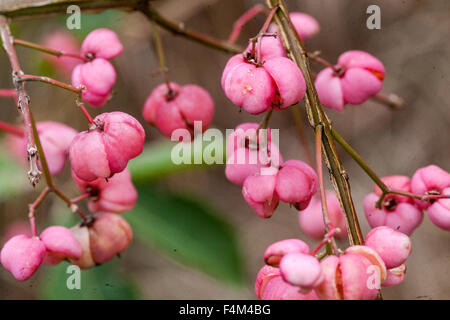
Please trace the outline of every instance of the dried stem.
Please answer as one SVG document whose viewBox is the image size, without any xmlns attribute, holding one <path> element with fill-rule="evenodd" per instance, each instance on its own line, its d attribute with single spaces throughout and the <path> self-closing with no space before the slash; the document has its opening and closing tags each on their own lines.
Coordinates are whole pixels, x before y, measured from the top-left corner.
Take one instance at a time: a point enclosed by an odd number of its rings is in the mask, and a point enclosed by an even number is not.
<svg viewBox="0 0 450 320">
<path fill-rule="evenodd" d="M 63 57 L 61 56 L 68 57 L 78 59 L 84 61 L 88 61 L 88 59 L 78 54 L 72 53 L 68 53 L 63 51 L 57 50 L 43 46 L 38 44 L 23 40 L 19 39 L 14 39 L 14 44 L 17 45 L 29 48 L 49 54 L 58 57 Z"/>
<path fill-rule="evenodd" d="M 50 192 L 52 190 L 47 186 L 33 203 L 29 205 L 29 215 L 28 215 L 30 223 L 32 235 L 34 237 L 38 236 L 37 235 L 35 219 L 35 212 L 36 210 L 44 200 Z"/>
<path fill-rule="evenodd" d="M 279 6 L 280 8 L 275 15 L 275 20 L 281 35 L 283 44 L 291 59 L 298 65 L 302 72 L 306 82 L 307 90 L 305 99 L 309 121 L 314 128 L 320 124 L 323 126 L 322 143 L 325 157 L 325 162 L 330 172 L 332 182 L 346 217 L 350 245 L 363 244 L 363 239 L 350 191 L 350 186 L 348 182 L 348 177 L 339 159 L 331 133 L 331 123 L 322 108 L 312 79 L 307 52 L 292 23 L 289 19 L 287 8 L 282 0 L 265 0 L 270 9 Z"/>
<path fill-rule="evenodd" d="M 83 89 L 82 87 L 75 87 L 69 84 L 64 83 L 54 79 L 44 76 L 39 76 L 24 74 L 23 74 L 19 76 L 18 81 L 21 82 L 35 81 L 40 82 L 46 83 L 75 93 L 80 94 Z"/>
</svg>

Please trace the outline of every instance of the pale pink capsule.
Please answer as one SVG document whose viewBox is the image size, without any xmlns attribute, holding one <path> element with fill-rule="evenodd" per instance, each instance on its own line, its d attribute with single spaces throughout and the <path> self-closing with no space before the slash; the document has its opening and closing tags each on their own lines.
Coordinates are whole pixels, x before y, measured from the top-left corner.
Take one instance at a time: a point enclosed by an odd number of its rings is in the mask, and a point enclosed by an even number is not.
<svg viewBox="0 0 450 320">
<path fill-rule="evenodd" d="M 380 256 L 375 250 L 368 246 L 358 245 L 355 245 L 348 247 L 345 251 L 346 254 L 358 254 L 368 259 L 376 269 L 375 272 L 377 272 L 380 276 L 380 280 L 381 282 L 385 281 L 385 280 L 387 276 L 387 271 L 386 266 L 384 262 Z"/>
<path fill-rule="evenodd" d="M 132 182 L 129 170 L 126 167 L 126 169 L 107 180 L 103 178 L 100 178 L 90 182 L 79 179 L 73 172 L 72 176 L 79 190 L 90 195 L 89 208 L 91 212 L 99 212 L 101 211 L 115 213 L 120 213 L 128 211 L 134 208 L 137 200 L 137 192 Z"/>
<path fill-rule="evenodd" d="M 283 279 L 290 284 L 299 287 L 302 293 L 308 293 L 318 285 L 323 279 L 322 269 L 318 259 L 308 254 L 300 253 L 290 253 L 283 256 L 283 257 L 280 261 L 279 268 Z"/>
<path fill-rule="evenodd" d="M 69 258 L 69 261 L 73 264 L 78 266 L 82 269 L 88 269 L 96 265 L 96 263 L 93 259 L 90 247 L 89 232 L 88 227 L 84 226 L 76 226 L 70 229 L 73 235 L 78 242 L 82 250 L 81 258 L 77 259 L 73 259 Z"/>
<path fill-rule="evenodd" d="M 60 226 L 52 226 L 45 229 L 40 235 L 40 239 L 44 244 L 46 248 L 46 254 L 44 258 L 44 263 L 48 265 L 55 265 L 59 263 L 65 259 L 79 259 L 82 254 L 82 249 L 80 245 L 70 230 L 64 227 Z"/>
<path fill-rule="evenodd" d="M 285 239 L 287 240 L 282 240 L 274 243 L 269 246 L 266 250 L 264 254 L 264 260 L 266 264 L 271 266 L 278 267 L 280 261 L 286 254 L 293 253 L 300 253 L 309 254 L 309 247 L 306 243 L 299 239 Z"/>
<path fill-rule="evenodd" d="M 279 35 L 275 36 L 269 36 L 261 38 L 261 53 L 260 58 L 264 61 L 278 57 L 287 57 Z M 253 44 L 251 43 L 246 47 L 245 55 L 249 56 L 252 51 Z M 255 44 L 255 48 L 254 55 L 257 56 L 259 48 L 257 44 Z"/>
<path fill-rule="evenodd" d="M 0 260 L 5 269 L 11 272 L 15 279 L 19 281 L 24 281 L 28 279 L 37 271 L 43 260 L 46 250 L 45 246 L 41 240 L 35 237 L 31 238 L 25 235 L 17 235 L 10 239 L 3 247 L 0 253 Z"/>
<path fill-rule="evenodd" d="M 171 92 L 168 91 L 167 84 L 162 84 L 154 89 L 146 101 L 143 110 L 143 115 L 147 122 L 154 125 L 165 135 L 170 138 L 176 129 L 186 129 L 193 133 L 194 126 L 194 122 L 200 122 L 202 127 L 202 131 L 207 130 L 211 123 L 214 112 L 214 103 L 208 92 L 204 89 L 196 85 L 188 85 L 180 86 L 175 83 L 169 83 Z"/>
<path fill-rule="evenodd" d="M 398 267 L 387 270 L 387 277 L 385 281 L 381 284 L 384 287 L 389 287 L 397 285 L 401 283 L 405 279 L 406 273 L 406 266 L 403 264 L 399 266 Z"/>
<path fill-rule="evenodd" d="M 444 198 L 438 200 L 431 205 L 427 210 L 429 218 L 435 225 L 444 230 L 450 231 L 450 198 Z M 442 192 L 443 194 L 450 195 L 450 188 L 445 188 Z"/>
<path fill-rule="evenodd" d="M 278 268 L 274 268 L 266 265 L 259 272 L 255 284 L 255 292 L 258 299 L 263 300 L 318 300 L 317 294 L 313 291 L 306 294 L 302 294 L 299 290 L 299 288 L 291 285 L 284 281 L 281 276 Z"/>
<path fill-rule="evenodd" d="M 277 169 L 273 168 L 266 168 L 264 174 L 258 174 L 254 176 L 250 176 L 245 179 L 242 190 L 242 194 L 247 202 L 254 210 L 257 215 L 262 218 L 270 218 L 278 205 L 279 200 L 274 192 L 276 179 Z"/>
<path fill-rule="evenodd" d="M 76 37 L 72 33 L 68 32 L 63 29 L 60 29 L 47 34 L 43 40 L 43 45 L 50 48 L 61 51 L 65 53 L 78 54 L 80 51 L 80 46 Z M 82 62 L 82 60 L 76 58 L 68 57 L 63 55 L 59 57 L 47 54 L 44 56 L 46 61 L 50 62 L 54 67 L 64 75 L 70 75 L 73 70 L 76 66 Z"/>
<path fill-rule="evenodd" d="M 423 219 L 423 213 L 413 203 L 411 198 L 394 194 L 387 194 L 381 204 L 383 208 L 379 209 L 375 206 L 383 192 L 377 187 L 375 187 L 375 193 L 371 193 L 366 196 L 364 200 L 364 211 L 367 219 L 371 227 L 386 226 L 409 235 L 420 225 Z M 382 178 L 382 180 L 389 188 L 406 192 L 411 192 L 410 183 L 410 179 L 405 176 L 391 176 Z"/>
<path fill-rule="evenodd" d="M 119 55 L 123 51 L 123 47 L 116 33 L 110 29 L 104 28 L 99 28 L 89 33 L 84 40 L 82 44 L 81 51 L 82 55 L 92 59 L 92 58 L 96 58 L 111 59 Z"/>
<path fill-rule="evenodd" d="M 139 155 L 143 149 L 145 138 L 145 133 L 143 128 L 137 120 L 128 114 L 121 112 L 112 112 L 98 115 L 94 120 L 96 127 L 88 131 L 81 132 L 76 136 L 71 145 L 69 154 L 73 172 L 81 179 L 89 182 L 99 178 L 110 178 L 113 174 L 121 172 L 124 170 L 129 160 Z"/>
<path fill-rule="evenodd" d="M 441 194 L 443 189 L 450 187 L 450 173 L 435 165 L 430 165 L 425 167 L 418 169 L 414 174 L 411 181 L 411 191 L 416 194 L 422 195 L 429 194 Z M 427 201 L 421 201 L 416 199 L 414 200 L 419 208 L 423 210 L 427 209 L 433 202 Z"/>
<path fill-rule="evenodd" d="M 299 224 L 302 231 L 312 238 L 318 240 L 323 239 L 325 232 L 325 228 L 322 208 L 320 196 L 316 194 L 312 199 L 310 203 L 306 209 L 299 211 L 298 218 L 299 216 Z M 331 223 L 334 227 L 340 228 L 340 231 L 335 233 L 336 236 L 341 238 L 346 236 L 346 221 L 339 202 L 334 192 L 330 191 L 326 192 L 327 207 Z"/>
<path fill-rule="evenodd" d="M 102 58 L 98 58 L 93 60 L 76 66 L 72 73 L 72 85 L 76 87 L 83 86 L 85 87 L 82 92 L 82 96 L 83 100 L 91 104 L 92 106 L 97 107 L 103 106 L 108 100 L 112 89 L 116 81 L 116 71 L 110 62 Z"/>
<path fill-rule="evenodd" d="M 310 166 L 303 162 L 298 160 L 291 160 L 284 162 L 277 175 L 275 190 L 281 201 L 292 204 L 299 210 L 305 209 L 308 205 L 312 197 L 317 191 L 318 186 L 317 181 L 318 181 L 316 173 Z"/>
<path fill-rule="evenodd" d="M 119 215 L 111 213 L 102 213 L 97 216 L 92 226 L 89 227 L 89 236 L 90 248 L 93 260 L 98 264 L 102 264 L 112 259 L 113 257 L 122 252 L 129 246 L 132 240 L 133 236 L 132 230 L 126 220 Z"/>
<path fill-rule="evenodd" d="M 359 254 L 352 254 L 348 253 L 339 257 L 335 256 L 329 256 L 321 261 L 322 270 L 324 274 L 324 279 L 315 289 L 319 298 L 327 300 L 371 300 L 375 299 L 378 293 L 377 287 L 381 284 L 381 279 L 379 274 L 375 269 L 372 273 L 374 266 L 369 259 Z"/>
<path fill-rule="evenodd" d="M 412 248 L 411 241 L 409 237 L 403 233 L 396 231 L 391 228 L 382 226 L 372 229 L 367 235 L 365 241 L 365 245 L 374 249 L 378 253 L 385 263 L 387 268 L 389 269 L 397 267 L 405 262 L 411 252 Z"/>
<path fill-rule="evenodd" d="M 227 137 L 227 158 L 225 174 L 229 181 L 238 185 L 242 185 L 244 181 L 248 176 L 260 173 L 262 169 L 272 166 L 277 168 L 282 162 L 282 158 L 278 148 L 275 144 L 271 142 L 271 133 L 270 129 L 264 130 L 260 130 L 257 138 L 256 133 L 259 126 L 257 123 L 245 123 L 236 127 L 232 134 Z"/>
<path fill-rule="evenodd" d="M 222 77 L 222 87 L 227 97 L 236 105 L 241 107 L 248 112 L 252 114 L 258 114 L 273 108 L 285 108 L 298 102 L 304 96 L 306 89 L 305 81 L 299 68 L 289 59 L 282 57 L 278 57 L 267 59 L 262 66 L 258 66 L 247 61 L 243 55 L 236 55 L 230 59 L 224 70 Z"/>
<path fill-rule="evenodd" d="M 72 141 L 77 134 L 77 131 L 61 123 L 50 121 L 36 123 L 36 126 L 46 158 L 50 173 L 53 175 L 59 174 L 64 168 L 69 151 L 69 147 Z M 9 135 L 7 139 L 7 144 L 12 153 L 24 163 L 27 163 L 27 141 L 25 137 Z M 38 164 L 42 170 L 40 161 Z"/>
<path fill-rule="evenodd" d="M 323 105 L 329 108 L 335 109 L 339 111 L 343 111 L 343 105 L 348 104 L 357 105 L 362 103 L 380 91 L 385 74 L 385 70 L 383 64 L 376 58 L 368 53 L 361 51 L 354 50 L 343 53 L 339 58 L 335 71 L 331 68 L 326 68 L 319 73 L 315 81 L 315 84 L 319 98 Z"/>
</svg>

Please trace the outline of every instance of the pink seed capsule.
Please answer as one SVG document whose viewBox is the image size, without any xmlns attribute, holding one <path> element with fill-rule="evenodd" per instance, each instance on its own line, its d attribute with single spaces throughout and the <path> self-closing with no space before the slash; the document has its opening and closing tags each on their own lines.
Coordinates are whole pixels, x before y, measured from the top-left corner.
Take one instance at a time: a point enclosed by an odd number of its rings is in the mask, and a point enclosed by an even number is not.
<svg viewBox="0 0 450 320">
<path fill-rule="evenodd" d="M 79 244 L 82 250 L 82 254 L 81 254 L 80 258 L 76 259 L 69 258 L 70 263 L 78 266 L 82 269 L 88 269 L 93 267 L 97 264 L 93 259 L 90 247 L 89 234 L 88 227 L 84 226 L 75 226 L 70 229 L 73 235 Z"/>
<path fill-rule="evenodd" d="M 316 194 L 312 199 L 310 203 L 306 209 L 299 211 L 298 218 L 299 216 L 299 224 L 302 231 L 315 240 L 321 240 L 324 236 L 325 232 L 325 228 L 322 208 L 320 196 Z M 341 230 L 335 234 L 337 237 L 342 238 L 346 236 L 346 223 L 344 214 L 337 198 L 334 192 L 330 191 L 326 192 L 327 206 L 330 219 L 332 225 L 339 228 Z"/>
<path fill-rule="evenodd" d="M 176 129 L 186 129 L 193 133 L 194 127 L 194 122 L 201 122 L 203 131 L 209 128 L 214 114 L 214 103 L 208 92 L 204 89 L 196 85 L 191 84 L 182 86 L 175 83 L 170 83 L 170 92 L 166 84 L 162 84 L 155 88 L 147 99 L 143 109 L 143 116 L 148 123 L 154 125 L 165 135 L 170 138 Z"/>
<path fill-rule="evenodd" d="M 318 186 L 317 182 L 318 180 L 315 171 L 308 165 L 302 161 L 294 160 L 289 160 L 283 164 L 277 175 L 275 190 L 281 201 L 292 204 L 299 210 L 305 209 L 308 205 L 312 197 L 317 191 Z"/>
<path fill-rule="evenodd" d="M 126 220 L 119 215 L 110 213 L 101 213 L 96 218 L 93 224 L 89 229 L 89 240 L 92 257 L 96 264 L 102 264 L 112 259 L 113 257 L 122 252 L 128 247 L 132 240 L 133 236 L 132 230 Z"/>
<path fill-rule="evenodd" d="M 300 287 L 300 293 L 308 293 L 323 281 L 323 275 L 320 263 L 318 259 L 308 254 L 300 253 L 289 253 L 284 255 L 280 262 L 279 267 L 282 278 L 289 284 Z"/>
<path fill-rule="evenodd" d="M 376 186 L 374 192 L 367 195 L 364 200 L 364 212 L 369 223 L 372 228 L 380 226 L 387 226 L 393 229 L 409 235 L 420 225 L 423 219 L 423 213 L 413 203 L 411 198 L 394 194 L 387 194 L 381 204 L 383 208 L 379 209 L 375 206 L 383 192 Z M 410 183 L 410 179 L 405 176 L 391 176 L 382 178 L 382 181 L 391 189 L 407 192 L 411 192 Z"/>
<path fill-rule="evenodd" d="M 385 263 L 388 269 L 395 268 L 404 263 L 411 252 L 412 248 L 410 238 L 406 235 L 400 232 L 394 230 L 388 227 L 383 226 L 372 229 L 367 235 L 365 241 L 365 245 L 372 248 L 378 253 Z"/>
<path fill-rule="evenodd" d="M 430 219 L 435 225 L 444 230 L 450 231 L 450 198 L 444 198 L 438 200 L 428 207 L 428 215 Z M 450 195 L 450 187 L 443 189 L 442 193 L 445 194 Z"/>
<path fill-rule="evenodd" d="M 385 281 L 381 284 L 384 287 L 389 287 L 397 285 L 401 283 L 405 279 L 406 273 L 406 266 L 403 264 L 399 266 L 398 267 L 387 270 L 387 277 Z"/>
<path fill-rule="evenodd" d="M 72 176 L 79 190 L 90 195 L 89 210 L 93 212 L 103 212 L 120 213 L 132 210 L 136 204 L 137 198 L 137 192 L 131 180 L 131 176 L 129 171 L 126 167 L 122 172 L 116 174 L 111 178 L 107 180 L 103 178 L 100 178 L 90 182 L 79 179 L 72 171 Z"/>
<path fill-rule="evenodd" d="M 301 12 L 292 12 L 288 15 L 291 21 L 301 40 L 305 41 L 310 38 L 316 34 L 320 31 L 320 26 L 315 18 L 305 13 Z M 272 23 L 267 31 L 270 33 L 277 32 L 278 34 L 278 29 L 276 25 Z M 281 36 L 277 35 L 278 39 Z"/>
<path fill-rule="evenodd" d="M 276 176 L 278 170 L 272 167 L 270 168 L 265 168 L 263 172 L 265 174 L 259 174 L 247 177 L 244 182 L 242 190 L 242 194 L 247 202 L 254 210 L 257 215 L 262 218 L 270 218 L 278 205 L 279 200 L 274 192 L 275 188 Z"/>
<path fill-rule="evenodd" d="M 264 260 L 266 264 L 274 267 L 278 267 L 280 261 L 286 254 L 295 253 L 301 253 L 308 254 L 310 250 L 308 245 L 300 239 L 285 239 L 287 240 L 282 240 L 274 243 L 269 246 L 266 250 L 264 254 Z"/>
<path fill-rule="evenodd" d="M 143 149 L 145 138 L 145 133 L 143 128 L 137 120 L 128 114 L 121 112 L 112 112 L 98 115 L 94 120 L 96 127 L 87 131 L 82 132 L 77 135 L 70 146 L 70 159 L 73 172 L 78 178 L 89 182 L 101 178 L 110 178 L 116 173 L 122 172 L 125 168 L 129 160 L 133 159 L 141 153 Z"/>
<path fill-rule="evenodd" d="M 349 247 L 345 250 L 345 253 L 352 254 L 358 254 L 368 259 L 372 264 L 372 265 L 376 267 L 379 274 L 381 283 L 384 282 L 387 276 L 387 271 L 386 266 L 384 262 L 380 256 L 375 250 L 368 246 L 358 245 L 354 245 Z"/>
<path fill-rule="evenodd" d="M 278 57 L 267 59 L 262 66 L 249 63 L 243 55 L 239 54 L 230 59 L 225 68 L 222 77 L 222 87 L 227 97 L 236 105 L 241 107 L 248 112 L 252 114 L 258 114 L 273 109 L 285 108 L 294 104 L 301 100 L 304 96 L 306 89 L 305 81 L 299 68 L 289 59 L 282 57 Z"/>
<path fill-rule="evenodd" d="M 77 131 L 66 125 L 61 123 L 50 121 L 36 123 L 36 126 L 46 158 L 50 173 L 53 175 L 59 174 L 63 169 L 65 165 L 69 150 L 69 147 L 72 141 L 77 134 Z M 27 163 L 27 142 L 26 138 L 13 135 L 8 135 L 7 139 L 7 144 L 11 152 L 23 163 Z M 38 166 L 42 169 L 39 161 Z"/>
<path fill-rule="evenodd" d="M 370 272 L 374 266 L 369 259 L 359 254 L 347 253 L 339 257 L 335 256 L 329 256 L 321 261 L 322 270 L 324 275 L 324 279 L 315 289 L 316 292 L 320 299 L 329 300 L 374 300 L 378 294 L 377 285 L 382 282 L 379 273 L 375 272 Z M 376 281 L 372 287 L 372 280 Z M 375 277 L 373 280 L 369 277 Z"/>
<path fill-rule="evenodd" d="M 313 291 L 306 294 L 302 294 L 299 290 L 299 288 L 291 285 L 284 281 L 281 276 L 278 268 L 274 268 L 266 265 L 258 272 L 257 278 L 255 284 L 255 292 L 259 300 L 318 300 L 317 294 Z"/>
<path fill-rule="evenodd" d="M 432 195 L 437 195 L 442 193 L 443 189 L 450 187 L 450 174 L 446 171 L 435 165 L 431 165 L 418 169 L 414 174 L 411 181 L 411 191 L 416 194 L 425 195 L 429 194 Z M 427 209 L 431 204 L 432 206 L 433 201 L 422 201 L 415 199 L 416 204 L 419 208 L 423 210 Z"/>
<path fill-rule="evenodd" d="M 76 66 L 72 74 L 72 85 L 76 87 L 84 86 L 85 88 L 82 92 L 82 99 L 95 107 L 101 107 L 108 101 L 112 88 L 116 81 L 116 71 L 110 62 L 102 58 L 98 58 L 93 60 Z"/>
<path fill-rule="evenodd" d="M 320 101 L 326 107 L 340 111 L 344 111 L 344 105 L 347 104 L 357 105 L 361 104 L 380 91 L 385 74 L 385 70 L 383 64 L 376 58 L 368 53 L 361 51 L 354 50 L 348 51 L 340 55 L 335 70 L 330 67 L 323 69 L 316 77 L 315 84 Z"/>
<path fill-rule="evenodd" d="M 228 136 L 227 143 L 227 159 L 225 173 L 228 180 L 233 183 L 241 186 L 247 177 L 259 173 L 263 168 L 274 167 L 278 167 L 282 162 L 282 158 L 278 148 L 271 140 L 271 132 L 269 128 L 267 131 L 259 130 L 258 138 L 256 134 L 259 125 L 256 123 L 245 123 L 236 127 L 233 133 Z"/>
<path fill-rule="evenodd" d="M 0 253 L 0 260 L 5 269 L 11 272 L 15 279 L 19 281 L 24 281 L 30 278 L 37 270 L 43 261 L 46 250 L 45 246 L 41 240 L 35 237 L 31 238 L 25 235 L 17 235 L 10 239 L 3 247 Z"/>
<path fill-rule="evenodd" d="M 116 33 L 110 29 L 104 28 L 100 28 L 93 31 L 87 35 L 82 44 L 81 51 L 82 55 L 92 59 L 93 58 L 101 58 L 109 60 L 117 56 L 122 53 L 123 47 Z"/>
<path fill-rule="evenodd" d="M 47 228 L 41 233 L 40 238 L 44 244 L 46 248 L 46 253 L 44 259 L 44 263 L 48 265 L 55 265 L 68 258 L 75 259 L 79 259 L 82 254 L 82 249 L 80 245 L 70 230 L 64 227 L 60 226 L 52 226 Z"/>
<path fill-rule="evenodd" d="M 76 37 L 72 33 L 68 32 L 63 29 L 59 29 L 46 35 L 43 40 L 43 45 L 50 48 L 61 51 L 65 53 L 78 54 L 80 51 L 80 46 Z M 52 55 L 46 54 L 42 57 L 52 65 L 63 75 L 70 75 L 76 66 L 81 63 L 80 59 L 69 57 L 63 55 L 58 57 Z"/>
</svg>

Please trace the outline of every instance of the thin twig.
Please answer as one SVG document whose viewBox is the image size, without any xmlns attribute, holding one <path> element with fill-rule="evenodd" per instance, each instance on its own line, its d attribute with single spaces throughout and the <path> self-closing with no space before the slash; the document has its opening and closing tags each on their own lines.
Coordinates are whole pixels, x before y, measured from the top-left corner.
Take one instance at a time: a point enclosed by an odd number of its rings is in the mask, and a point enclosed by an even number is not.
<svg viewBox="0 0 450 320">
<path fill-rule="evenodd" d="M 19 39 L 14 39 L 14 44 L 29 48 L 49 54 L 58 57 L 58 58 L 63 56 L 81 60 L 84 61 L 88 61 L 88 59 L 78 54 L 74 53 L 69 53 L 59 50 L 57 50 L 50 48 L 31 42 Z"/>
<path fill-rule="evenodd" d="M 310 166 L 313 166 L 313 158 L 311 154 L 310 150 L 308 146 L 308 142 L 305 135 L 302 115 L 299 109 L 299 104 L 297 104 L 291 107 L 298 135 L 301 148 L 306 161 Z"/>
<path fill-rule="evenodd" d="M 24 130 L 21 128 L 10 124 L 2 121 L 0 121 L 0 130 L 11 134 L 16 135 L 21 137 L 24 136 Z"/>
<path fill-rule="evenodd" d="M 235 43 L 239 36 L 241 32 L 243 27 L 251 20 L 259 14 L 268 12 L 267 8 L 263 5 L 261 4 L 257 4 L 248 10 L 237 19 L 233 25 L 233 28 L 228 39 L 228 43 L 233 44 Z"/>
<path fill-rule="evenodd" d="M 64 83 L 54 79 L 44 76 L 37 76 L 33 75 L 23 74 L 24 75 L 20 75 L 18 81 L 21 82 L 35 81 L 40 82 L 46 83 L 75 93 L 80 94 L 83 89 L 83 88 L 79 87 L 75 87 L 69 84 Z"/>
</svg>

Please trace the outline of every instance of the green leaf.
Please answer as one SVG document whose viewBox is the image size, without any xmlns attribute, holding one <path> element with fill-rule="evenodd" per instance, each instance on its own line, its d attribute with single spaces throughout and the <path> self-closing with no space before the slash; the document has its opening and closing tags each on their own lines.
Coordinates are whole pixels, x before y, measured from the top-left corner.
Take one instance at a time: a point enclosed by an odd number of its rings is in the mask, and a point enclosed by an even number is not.
<svg viewBox="0 0 450 320">
<path fill-rule="evenodd" d="M 94 299 L 98 300 L 135 299 L 139 299 L 140 297 L 138 290 L 131 278 L 117 271 L 117 261 L 110 261 L 104 265 L 95 267 L 88 270 L 82 270 L 80 274 L 81 285 L 79 289 L 69 289 L 67 283 L 73 284 L 71 277 L 75 274 L 73 270 L 67 269 L 71 264 L 64 262 L 54 267 L 49 267 L 47 271 L 42 279 L 44 284 L 40 289 L 40 298 L 44 299 L 71 300 L 87 300 Z"/>
<path fill-rule="evenodd" d="M 195 143 L 185 143 L 186 150 L 190 150 L 190 155 L 187 156 L 187 163 L 176 164 L 172 159 L 172 152 L 177 144 L 173 142 L 166 141 L 155 144 L 150 144 L 145 147 L 143 153 L 138 157 L 129 162 L 128 167 L 136 184 L 140 184 L 162 178 L 181 171 L 204 168 L 211 168 L 224 163 L 225 159 L 224 157 L 225 153 L 222 141 L 213 139 L 213 142 L 204 141 L 198 145 L 201 147 L 196 147 Z M 215 150 L 218 152 L 217 157 L 217 161 L 213 162 L 216 155 L 215 151 L 213 152 L 210 150 Z M 194 159 L 201 159 L 200 164 L 196 164 Z"/>
<path fill-rule="evenodd" d="M 26 169 L 17 164 L 17 161 L 15 161 L 5 152 L 1 152 L 0 155 L 0 202 L 15 194 L 23 190 L 27 184 Z M 4 144 L 0 144 L 4 151 L 6 147 Z"/>
<path fill-rule="evenodd" d="M 167 255 L 176 260 L 187 265 L 198 269 L 220 280 L 234 284 L 241 284 L 244 279 L 244 269 L 239 247 L 233 227 L 228 223 L 210 206 L 190 196 L 157 191 L 151 188 L 140 188 L 139 193 L 139 202 L 133 211 L 126 214 L 126 218 L 132 226 L 137 239 L 150 246 L 160 250 Z"/>
</svg>

